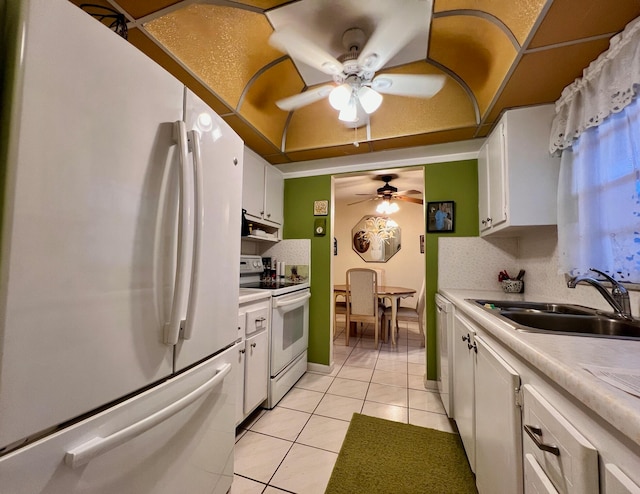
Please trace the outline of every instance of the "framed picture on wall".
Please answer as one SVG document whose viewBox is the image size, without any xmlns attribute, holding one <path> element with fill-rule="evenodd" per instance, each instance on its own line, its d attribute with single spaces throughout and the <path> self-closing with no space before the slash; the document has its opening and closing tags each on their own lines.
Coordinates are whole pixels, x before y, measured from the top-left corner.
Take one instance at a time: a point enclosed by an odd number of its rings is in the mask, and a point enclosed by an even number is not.
<svg viewBox="0 0 640 494">
<path fill-rule="evenodd" d="M 427 232 L 432 233 L 449 233 L 454 232 L 455 224 L 455 217 L 454 213 L 455 209 L 455 205 L 454 201 L 443 201 L 439 202 L 427 202 Z"/>
</svg>

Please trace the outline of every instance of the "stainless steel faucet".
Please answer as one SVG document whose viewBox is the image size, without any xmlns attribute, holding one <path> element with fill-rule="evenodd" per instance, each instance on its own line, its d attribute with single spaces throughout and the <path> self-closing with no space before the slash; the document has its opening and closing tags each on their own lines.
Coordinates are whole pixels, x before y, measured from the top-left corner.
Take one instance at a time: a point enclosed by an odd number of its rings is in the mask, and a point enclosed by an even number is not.
<svg viewBox="0 0 640 494">
<path fill-rule="evenodd" d="M 574 288 L 580 283 L 587 283 L 595 287 L 605 299 L 612 307 L 618 316 L 627 319 L 633 319 L 631 312 L 630 300 L 627 289 L 621 284 L 610 276 L 603 272 L 594 268 L 590 268 L 590 270 L 599 274 L 605 278 L 605 280 L 598 280 L 589 276 L 579 276 L 571 278 L 567 281 L 568 288 Z M 611 293 L 602 285 L 603 281 L 609 281 L 612 285 Z"/>
</svg>

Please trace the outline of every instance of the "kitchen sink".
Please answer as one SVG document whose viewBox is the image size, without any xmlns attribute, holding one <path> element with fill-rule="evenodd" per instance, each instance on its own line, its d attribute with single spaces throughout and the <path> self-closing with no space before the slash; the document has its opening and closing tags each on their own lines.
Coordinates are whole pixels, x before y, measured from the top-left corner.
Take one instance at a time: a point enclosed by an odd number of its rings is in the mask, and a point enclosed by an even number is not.
<svg viewBox="0 0 640 494">
<path fill-rule="evenodd" d="M 588 315 L 597 313 L 596 309 L 578 305 L 570 304 L 561 304 L 541 302 L 508 301 L 490 300 L 473 300 L 481 306 L 492 305 L 495 309 L 506 310 L 516 310 L 559 314 L 567 314 Z"/>
<path fill-rule="evenodd" d="M 497 317 L 505 319 L 516 325 L 516 329 L 522 331 L 577 335 L 627 339 L 640 339 L 640 320 L 636 319 L 630 320 L 622 318 L 610 313 L 579 305 L 529 302 L 481 300 L 472 300 Z"/>
</svg>

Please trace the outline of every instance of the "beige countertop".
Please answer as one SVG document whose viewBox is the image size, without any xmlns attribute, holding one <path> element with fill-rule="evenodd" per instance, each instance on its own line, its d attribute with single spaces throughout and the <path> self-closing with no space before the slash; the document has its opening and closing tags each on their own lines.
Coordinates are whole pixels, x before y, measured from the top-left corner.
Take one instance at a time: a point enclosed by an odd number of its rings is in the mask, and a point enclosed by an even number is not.
<svg viewBox="0 0 640 494">
<path fill-rule="evenodd" d="M 640 445 L 640 398 L 636 397 L 602 381 L 583 368 L 583 364 L 640 370 L 640 341 L 619 339 L 581 336 L 547 334 L 518 331 L 513 326 L 494 316 L 474 302 L 470 302 L 465 299 L 519 300 L 548 301 L 529 299 L 525 296 L 505 294 L 501 291 L 489 291 L 450 289 L 441 289 L 439 292 L 455 304 L 457 309 L 479 324 L 491 335 L 538 371 L 543 374 L 637 444 Z"/>
</svg>

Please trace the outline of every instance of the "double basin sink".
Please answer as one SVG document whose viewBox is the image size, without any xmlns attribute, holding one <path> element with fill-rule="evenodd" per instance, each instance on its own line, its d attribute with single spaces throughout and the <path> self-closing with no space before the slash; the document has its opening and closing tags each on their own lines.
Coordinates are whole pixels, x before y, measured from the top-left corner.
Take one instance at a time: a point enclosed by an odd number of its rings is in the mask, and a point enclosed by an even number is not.
<svg viewBox="0 0 640 494">
<path fill-rule="evenodd" d="M 578 305 L 514 301 L 486 300 L 470 300 L 497 317 L 502 318 L 515 325 L 517 330 L 561 334 L 566 334 L 628 339 L 640 339 L 640 319 L 631 320 L 620 317 L 616 314 Z"/>
</svg>

